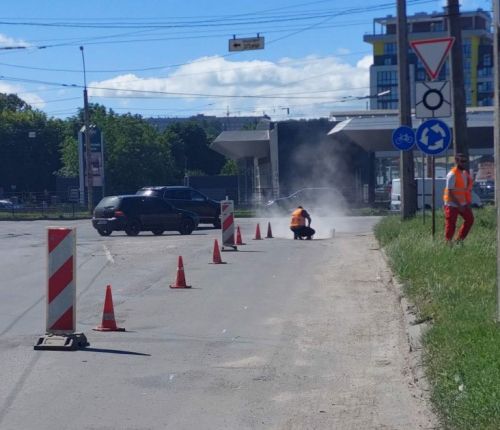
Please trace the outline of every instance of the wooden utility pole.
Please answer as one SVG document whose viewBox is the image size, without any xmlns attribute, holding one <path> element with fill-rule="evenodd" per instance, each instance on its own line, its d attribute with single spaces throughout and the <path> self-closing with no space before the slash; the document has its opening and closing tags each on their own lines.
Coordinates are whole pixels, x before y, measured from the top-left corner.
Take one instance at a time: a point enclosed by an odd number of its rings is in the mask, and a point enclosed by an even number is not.
<svg viewBox="0 0 500 430">
<path fill-rule="evenodd" d="M 406 12 L 406 0 L 397 0 L 397 51 L 398 71 L 399 109 L 400 125 L 405 126 L 412 127 L 411 112 L 411 101 L 409 84 L 408 53 L 409 48 Z M 400 151 L 400 169 L 401 191 L 401 219 L 407 219 L 415 215 L 417 207 L 417 198 L 416 185 L 414 177 L 414 164 L 413 151 Z"/>
<path fill-rule="evenodd" d="M 454 37 L 455 41 L 451 49 L 451 63 L 452 101 L 453 144 L 454 154 L 461 153 L 468 159 L 469 155 L 467 131 L 466 102 L 464 79 L 461 26 L 460 19 L 459 3 L 458 0 L 448 0 L 447 12 L 448 18 L 448 33 L 450 37 Z M 469 168 L 467 162 L 467 169 Z"/>
</svg>

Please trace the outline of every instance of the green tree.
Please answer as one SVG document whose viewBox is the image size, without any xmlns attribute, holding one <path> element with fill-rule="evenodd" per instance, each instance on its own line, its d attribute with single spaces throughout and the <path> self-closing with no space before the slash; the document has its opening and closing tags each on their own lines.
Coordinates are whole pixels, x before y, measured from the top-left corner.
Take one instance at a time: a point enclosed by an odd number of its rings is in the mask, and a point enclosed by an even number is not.
<svg viewBox="0 0 500 430">
<path fill-rule="evenodd" d="M 235 160 L 228 159 L 224 165 L 221 170 L 220 175 L 228 176 L 237 175 L 239 174 L 239 171 L 238 166 Z"/>
<path fill-rule="evenodd" d="M 225 158 L 208 147 L 210 143 L 204 129 L 199 125 L 193 122 L 187 123 L 177 123 L 168 127 L 165 133 L 168 135 L 172 145 L 172 152 L 177 168 L 180 168 L 182 172 L 189 170 L 198 170 L 203 172 L 208 175 L 217 175 L 225 162 Z"/>
<path fill-rule="evenodd" d="M 14 95 L 0 94 L 0 186 L 6 189 L 12 189 L 14 186 L 16 191 L 42 191 L 55 189 L 55 173 L 60 169 L 61 165 L 59 154 L 59 147 L 64 138 L 66 131 L 66 127 L 63 121 L 47 118 L 45 114 L 37 110 L 33 110 L 29 105 Z"/>
</svg>

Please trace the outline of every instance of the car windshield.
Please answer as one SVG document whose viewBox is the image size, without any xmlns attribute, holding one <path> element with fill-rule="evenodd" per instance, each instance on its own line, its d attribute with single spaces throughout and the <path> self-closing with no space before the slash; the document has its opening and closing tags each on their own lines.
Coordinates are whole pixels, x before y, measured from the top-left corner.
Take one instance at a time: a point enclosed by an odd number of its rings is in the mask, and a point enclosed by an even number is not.
<svg viewBox="0 0 500 430">
<path fill-rule="evenodd" d="M 114 207 L 118 206 L 120 200 L 119 198 L 115 196 L 110 196 L 112 197 L 105 197 L 101 200 L 97 206 L 97 208 Z"/>
</svg>

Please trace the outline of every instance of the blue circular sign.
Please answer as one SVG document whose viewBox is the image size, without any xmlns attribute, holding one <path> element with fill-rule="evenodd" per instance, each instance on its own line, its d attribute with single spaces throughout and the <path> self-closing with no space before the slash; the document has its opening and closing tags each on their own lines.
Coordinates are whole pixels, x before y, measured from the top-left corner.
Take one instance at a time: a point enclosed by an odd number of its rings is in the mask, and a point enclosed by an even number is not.
<svg viewBox="0 0 500 430">
<path fill-rule="evenodd" d="M 395 147 L 400 150 L 410 150 L 413 146 L 415 142 L 415 134 L 414 130 L 410 127 L 406 126 L 401 126 L 393 131 L 392 138 L 392 142 Z"/>
<path fill-rule="evenodd" d="M 449 146 L 451 142 L 451 133 L 449 127 L 443 121 L 436 119 L 430 119 L 421 124 L 418 128 L 416 134 L 416 143 L 420 150 L 426 154 L 431 155 L 437 155 L 445 151 Z"/>
</svg>

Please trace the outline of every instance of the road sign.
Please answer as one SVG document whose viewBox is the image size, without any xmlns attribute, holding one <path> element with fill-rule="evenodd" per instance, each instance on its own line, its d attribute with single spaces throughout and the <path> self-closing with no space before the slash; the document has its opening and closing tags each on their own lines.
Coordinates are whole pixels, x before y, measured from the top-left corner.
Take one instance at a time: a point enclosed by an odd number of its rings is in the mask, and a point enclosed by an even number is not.
<svg viewBox="0 0 500 430">
<path fill-rule="evenodd" d="M 252 38 L 240 38 L 238 39 L 234 38 L 229 40 L 229 51 L 238 51 L 251 50 L 264 49 L 264 37 L 256 37 Z"/>
<path fill-rule="evenodd" d="M 451 133 L 449 128 L 443 121 L 436 119 L 430 119 L 421 124 L 418 128 L 416 134 L 416 141 L 417 145 L 421 151 L 428 155 L 437 155 L 445 151 L 449 147 L 451 140 Z"/>
<path fill-rule="evenodd" d="M 415 116 L 418 118 L 439 118 L 451 116 L 451 93 L 449 81 L 436 81 L 432 82 L 416 82 L 416 95 Z"/>
<path fill-rule="evenodd" d="M 392 138 L 392 142 L 395 147 L 400 150 L 408 150 L 412 148 L 415 142 L 415 134 L 414 130 L 410 127 L 406 126 L 401 126 L 393 131 Z"/>
<path fill-rule="evenodd" d="M 431 80 L 435 80 L 439 74 L 439 73 L 454 42 L 455 38 L 453 37 L 447 37 L 443 38 L 429 39 L 421 40 L 417 40 L 410 42 L 413 49 L 423 64 Z"/>
</svg>

